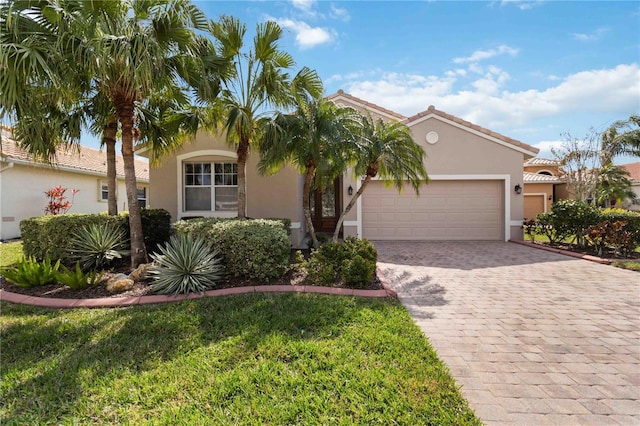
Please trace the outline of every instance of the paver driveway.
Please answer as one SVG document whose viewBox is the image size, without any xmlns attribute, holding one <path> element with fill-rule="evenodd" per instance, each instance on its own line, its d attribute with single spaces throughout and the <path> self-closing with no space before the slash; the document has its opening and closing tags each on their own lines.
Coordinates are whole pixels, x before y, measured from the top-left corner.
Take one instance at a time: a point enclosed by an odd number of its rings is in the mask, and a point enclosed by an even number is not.
<svg viewBox="0 0 640 426">
<path fill-rule="evenodd" d="M 511 243 L 491 242 L 375 242 L 379 255 L 379 266 L 403 303 L 455 377 L 473 408 L 485 424 L 568 425 L 640 424 L 640 274 Z"/>
</svg>

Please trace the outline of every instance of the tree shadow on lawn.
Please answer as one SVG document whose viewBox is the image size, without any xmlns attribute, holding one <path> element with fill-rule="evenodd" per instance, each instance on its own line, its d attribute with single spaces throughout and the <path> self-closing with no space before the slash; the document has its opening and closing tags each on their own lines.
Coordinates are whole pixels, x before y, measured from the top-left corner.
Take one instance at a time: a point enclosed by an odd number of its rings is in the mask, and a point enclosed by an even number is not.
<svg viewBox="0 0 640 426">
<path fill-rule="evenodd" d="M 3 423 L 55 423 L 73 416 L 80 399 L 86 395 L 86 386 L 99 381 L 117 381 L 125 372 L 138 374 L 157 369 L 180 355 L 226 340 L 240 339 L 241 343 L 225 345 L 223 357 L 227 362 L 243 357 L 260 346 L 269 336 L 280 335 L 287 339 L 314 339 L 337 338 L 353 318 L 354 313 L 367 309 L 380 310 L 386 302 L 368 299 L 323 296 L 322 303 L 309 303 L 310 295 L 298 294 L 274 295 L 251 294 L 217 298 L 205 298 L 168 304 L 109 309 L 85 310 L 84 314 L 76 316 L 73 311 L 54 310 L 2 303 L 4 318 L 22 318 L 14 324 L 2 323 L 2 345 Z M 119 395 L 108 395 L 118 402 Z"/>
</svg>

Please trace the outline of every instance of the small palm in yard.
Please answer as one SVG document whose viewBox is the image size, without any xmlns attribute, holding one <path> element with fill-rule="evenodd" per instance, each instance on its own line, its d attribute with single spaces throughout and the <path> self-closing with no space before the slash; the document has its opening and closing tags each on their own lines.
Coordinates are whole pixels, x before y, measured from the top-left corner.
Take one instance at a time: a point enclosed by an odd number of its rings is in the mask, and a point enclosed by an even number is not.
<svg viewBox="0 0 640 426">
<path fill-rule="evenodd" d="M 101 225 L 95 224 L 91 224 L 80 229 L 76 235 L 72 238 L 70 248 L 71 257 L 75 260 L 79 261 L 83 271 L 88 271 L 102 268 L 109 265 L 113 261 L 129 254 L 129 242 L 126 236 L 125 231 L 111 224 L 106 223 Z"/>
<path fill-rule="evenodd" d="M 193 292 L 202 292 L 214 288 L 223 275 L 223 266 L 217 250 L 214 250 L 204 238 L 193 238 L 187 235 L 177 236 L 173 235 L 165 247 L 159 247 L 161 253 L 152 253 L 151 257 L 157 264 L 152 265 L 150 272 L 154 277 L 153 292 L 161 294 L 185 294 Z"/>
</svg>

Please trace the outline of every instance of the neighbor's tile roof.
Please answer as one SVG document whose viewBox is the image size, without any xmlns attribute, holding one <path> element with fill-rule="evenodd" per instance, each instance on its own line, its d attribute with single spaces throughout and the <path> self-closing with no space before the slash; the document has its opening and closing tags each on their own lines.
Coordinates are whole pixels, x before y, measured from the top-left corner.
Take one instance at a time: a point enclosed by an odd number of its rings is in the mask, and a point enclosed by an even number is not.
<svg viewBox="0 0 640 426">
<path fill-rule="evenodd" d="M 523 164 L 526 166 L 560 166 L 560 162 L 556 160 L 536 157 L 535 157 L 528 160 Z"/>
<path fill-rule="evenodd" d="M 560 183 L 564 182 L 562 179 L 556 176 L 553 176 L 542 174 L 528 172 L 524 171 L 523 174 L 523 179 L 524 183 Z"/>
<path fill-rule="evenodd" d="M 2 149 L 0 153 L 0 157 L 3 161 L 12 160 L 22 161 L 43 167 L 59 167 L 78 170 L 80 172 L 90 173 L 106 176 L 107 171 L 106 158 L 106 152 L 85 146 L 80 146 L 80 152 L 74 149 L 65 152 L 63 151 L 57 153 L 56 158 L 51 166 L 42 162 L 35 162 L 30 154 L 18 146 L 12 137 L 10 128 L 2 125 L 1 134 Z M 145 161 L 135 159 L 136 179 L 143 181 L 149 181 L 149 164 Z M 124 167 L 122 155 L 116 154 L 116 173 L 118 177 L 124 178 Z"/>
<path fill-rule="evenodd" d="M 517 140 L 487 129 L 458 117 L 436 109 L 434 105 L 430 105 L 427 110 L 418 113 L 406 119 L 404 123 L 409 123 L 423 117 L 433 114 L 469 128 L 507 143 L 534 153 L 538 153 L 539 149 Z"/>
<path fill-rule="evenodd" d="M 620 165 L 620 167 L 624 168 L 629 174 L 631 179 L 632 179 L 637 182 L 640 182 L 640 162 L 634 162 L 636 163 L 631 163 Z"/>
</svg>

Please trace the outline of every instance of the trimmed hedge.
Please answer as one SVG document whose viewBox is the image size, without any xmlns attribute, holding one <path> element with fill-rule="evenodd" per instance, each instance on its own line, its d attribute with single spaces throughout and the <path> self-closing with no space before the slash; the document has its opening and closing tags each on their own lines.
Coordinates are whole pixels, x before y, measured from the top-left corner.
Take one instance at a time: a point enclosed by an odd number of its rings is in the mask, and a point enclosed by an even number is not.
<svg viewBox="0 0 640 426">
<path fill-rule="evenodd" d="M 21 221 L 20 226 L 23 243 L 23 250 L 26 257 L 32 256 L 39 260 L 50 259 L 54 261 L 59 260 L 63 263 L 72 263 L 67 252 L 72 236 L 85 226 L 91 224 L 101 225 L 107 223 L 112 224 L 125 230 L 127 238 L 129 234 L 128 212 L 123 212 L 114 217 L 105 213 L 95 214 L 69 214 L 35 217 Z M 158 244 L 162 244 L 168 240 L 171 232 L 170 215 L 165 209 L 141 209 L 141 217 L 145 243 L 148 251 L 153 251 Z"/>
<path fill-rule="evenodd" d="M 343 281 L 349 288 L 362 288 L 367 286 L 371 281 L 375 272 L 377 259 L 377 251 L 371 242 L 365 239 L 360 239 L 349 237 L 343 242 L 334 242 L 323 244 L 317 249 L 313 250 L 310 259 L 305 265 L 308 273 L 307 278 L 311 283 L 318 285 L 332 285 L 337 281 Z"/>
<path fill-rule="evenodd" d="M 617 250 L 622 244 L 612 239 L 611 235 L 624 236 L 625 244 L 625 250 L 632 250 L 640 246 L 640 213 L 621 209 L 601 209 L 584 202 L 573 200 L 562 200 L 553 204 L 551 212 L 538 214 L 534 223 L 525 223 L 525 228 L 528 234 L 541 234 L 547 236 L 552 244 L 567 239 L 573 238 L 580 246 L 593 245 L 597 252 L 601 252 L 603 247 L 607 245 L 612 246 Z M 605 234 L 612 234 L 606 238 Z"/>
<path fill-rule="evenodd" d="M 290 251 L 290 241 L 288 233 L 290 226 L 290 221 L 278 219 L 234 219 L 212 218 L 200 218 L 178 221 L 173 225 L 178 234 L 185 234 L 195 237 L 202 236 L 214 246 L 220 253 L 227 272 L 236 277 L 254 278 L 266 281 L 282 277 L 289 267 Z"/>
</svg>

